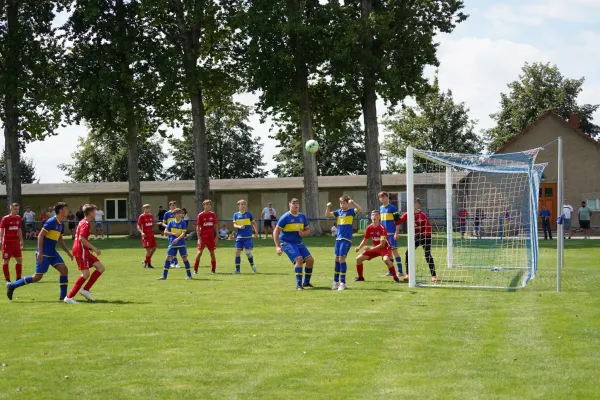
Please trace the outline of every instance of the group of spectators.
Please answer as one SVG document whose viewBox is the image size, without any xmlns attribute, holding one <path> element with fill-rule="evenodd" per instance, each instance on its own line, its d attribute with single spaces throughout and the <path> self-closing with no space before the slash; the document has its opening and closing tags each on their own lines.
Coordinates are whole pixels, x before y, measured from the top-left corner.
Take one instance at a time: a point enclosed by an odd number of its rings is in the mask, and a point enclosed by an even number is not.
<svg viewBox="0 0 600 400">
<path fill-rule="evenodd" d="M 45 223 L 49 218 L 56 216 L 53 207 L 49 206 L 47 210 L 41 209 L 38 216 L 30 207 L 27 207 L 23 215 L 23 224 L 25 228 L 25 239 L 36 239 Z M 85 218 L 81 205 L 75 213 L 71 210 L 69 210 L 66 221 L 62 221 L 65 225 L 65 235 L 68 231 L 72 237 L 74 237 L 78 223 Z M 99 235 L 101 240 L 104 239 L 104 212 L 100 209 L 96 211 L 95 232 L 95 237 L 97 240 Z"/>
</svg>

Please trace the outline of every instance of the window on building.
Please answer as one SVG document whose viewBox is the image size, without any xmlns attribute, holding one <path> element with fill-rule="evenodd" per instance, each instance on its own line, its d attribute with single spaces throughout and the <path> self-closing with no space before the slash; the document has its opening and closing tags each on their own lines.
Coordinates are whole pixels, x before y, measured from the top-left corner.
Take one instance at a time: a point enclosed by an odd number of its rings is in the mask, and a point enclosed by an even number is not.
<svg viewBox="0 0 600 400">
<path fill-rule="evenodd" d="M 587 202 L 588 207 L 593 211 L 600 211 L 600 199 L 588 199 Z"/>
<path fill-rule="evenodd" d="M 127 220 L 127 199 L 105 199 L 105 220 Z"/>
</svg>

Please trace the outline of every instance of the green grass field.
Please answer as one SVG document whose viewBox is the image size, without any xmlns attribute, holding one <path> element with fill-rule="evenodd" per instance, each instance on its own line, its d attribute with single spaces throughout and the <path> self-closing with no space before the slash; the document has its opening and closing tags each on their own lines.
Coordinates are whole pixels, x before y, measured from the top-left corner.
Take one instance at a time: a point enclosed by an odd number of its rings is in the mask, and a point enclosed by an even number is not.
<svg viewBox="0 0 600 400">
<path fill-rule="evenodd" d="M 0 399 L 291 399 L 568 399 L 600 398 L 600 241 L 567 241 L 562 293 L 555 292 L 555 242 L 541 242 L 539 276 L 524 289 L 512 292 L 444 289 L 410 289 L 382 277 L 384 266 L 379 260 L 365 265 L 366 283 L 350 285 L 346 292 L 331 291 L 333 243 L 331 237 L 305 240 L 316 259 L 312 290 L 296 291 L 292 267 L 285 256 L 277 257 L 271 241 L 259 240 L 254 252 L 260 274 L 252 275 L 243 257 L 241 276 L 233 276 L 233 242 L 222 242 L 217 252 L 219 274 L 210 277 L 206 253 L 198 280 L 186 281 L 184 269 L 171 270 L 168 281 L 155 281 L 162 269 L 148 270 L 140 266 L 143 253 L 138 241 L 115 239 L 98 243 L 107 271 L 93 289 L 98 302 L 68 305 L 58 301 L 58 274 L 51 270 L 41 283 L 17 289 L 13 302 L 0 298 Z M 33 272 L 34 250 L 29 242 L 25 256 L 24 272 Z M 153 264 L 160 267 L 166 243 L 162 240 Z M 72 262 L 69 288 L 79 274 Z M 349 263 L 349 278 L 354 277 L 354 262 Z"/>
</svg>

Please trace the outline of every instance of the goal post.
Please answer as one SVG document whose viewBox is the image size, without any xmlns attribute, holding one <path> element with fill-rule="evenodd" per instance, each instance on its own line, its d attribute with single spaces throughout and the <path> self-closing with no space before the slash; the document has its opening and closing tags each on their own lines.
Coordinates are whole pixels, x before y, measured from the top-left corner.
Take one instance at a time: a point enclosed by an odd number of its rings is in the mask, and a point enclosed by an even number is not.
<svg viewBox="0 0 600 400">
<path fill-rule="evenodd" d="M 409 286 L 507 289 L 524 287 L 536 274 L 538 262 L 538 195 L 542 173 L 547 164 L 535 164 L 535 159 L 540 149 L 508 154 L 462 154 L 425 151 L 408 147 L 406 160 L 408 248 Z"/>
</svg>

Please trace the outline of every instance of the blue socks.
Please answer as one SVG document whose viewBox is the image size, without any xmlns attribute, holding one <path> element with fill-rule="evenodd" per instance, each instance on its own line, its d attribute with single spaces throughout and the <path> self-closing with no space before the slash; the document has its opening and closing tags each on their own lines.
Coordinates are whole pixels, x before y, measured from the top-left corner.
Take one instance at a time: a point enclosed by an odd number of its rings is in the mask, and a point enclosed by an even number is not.
<svg viewBox="0 0 600 400">
<path fill-rule="evenodd" d="M 11 283 L 10 286 L 11 288 L 15 289 L 22 286 L 33 283 L 32 282 L 32 276 L 28 276 L 24 278 L 22 278 L 20 279 Z"/>
<path fill-rule="evenodd" d="M 305 286 L 309 284 L 310 282 L 311 277 L 313 269 L 314 268 L 311 268 L 305 267 L 304 271 L 305 273 L 304 280 L 304 284 Z"/>
<path fill-rule="evenodd" d="M 397 265 L 397 269 L 399 274 L 402 274 L 402 268 L 401 257 L 397 257 L 396 256 L 395 261 Z"/>
<path fill-rule="evenodd" d="M 302 267 L 300 266 L 301 267 L 296 266 L 295 269 L 297 286 L 302 286 Z"/>
<path fill-rule="evenodd" d="M 191 267 L 188 259 L 184 263 L 186 271 L 187 276 L 190 277 L 191 277 Z"/>
<path fill-rule="evenodd" d="M 342 283 L 346 283 L 346 276 L 347 268 L 347 264 L 346 262 L 342 262 L 341 264 L 340 262 L 340 282 Z"/>
<path fill-rule="evenodd" d="M 170 267 L 171 261 L 169 261 L 168 258 L 165 262 L 163 272 L 163 278 L 165 278 L 166 279 L 168 275 L 168 271 Z"/>
<path fill-rule="evenodd" d="M 59 277 L 60 293 L 60 299 L 64 299 L 67 295 L 68 283 L 68 276 L 61 276 Z"/>
<path fill-rule="evenodd" d="M 248 260 L 251 266 L 254 266 L 254 263 L 253 256 L 248 256 Z"/>
<path fill-rule="evenodd" d="M 173 258 L 172 262 L 174 265 L 178 265 L 178 260 L 176 256 L 175 258 Z"/>
<path fill-rule="evenodd" d="M 335 261 L 335 265 L 334 282 L 339 282 L 340 276 L 340 270 L 341 268 L 340 263 L 341 262 Z"/>
<path fill-rule="evenodd" d="M 235 267 L 237 272 L 240 272 L 240 266 L 241 260 L 240 256 L 236 256 L 235 259 Z"/>
</svg>

